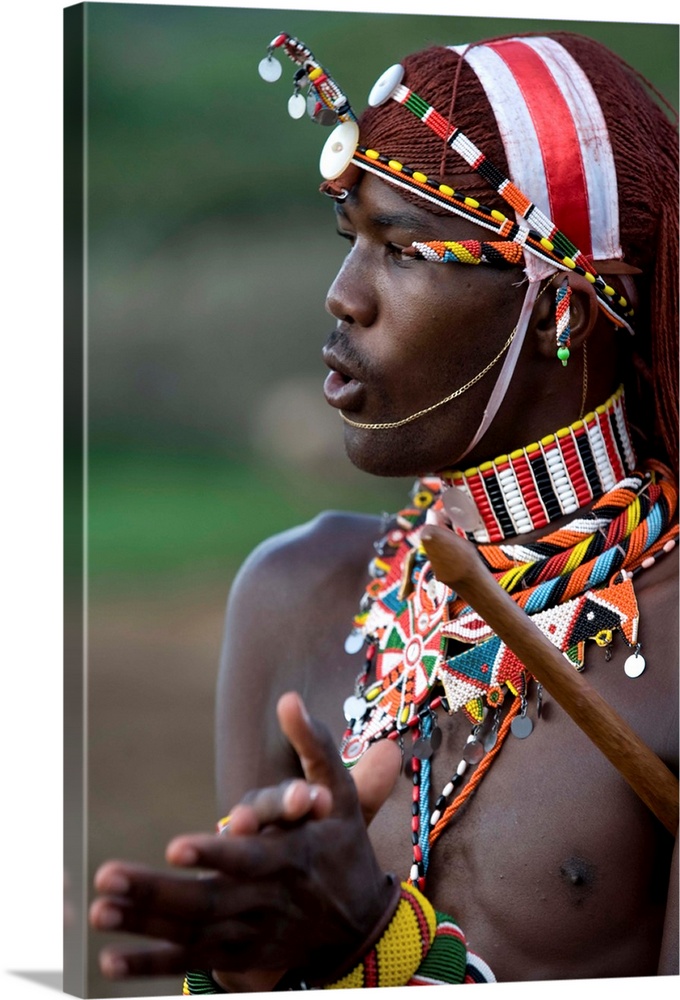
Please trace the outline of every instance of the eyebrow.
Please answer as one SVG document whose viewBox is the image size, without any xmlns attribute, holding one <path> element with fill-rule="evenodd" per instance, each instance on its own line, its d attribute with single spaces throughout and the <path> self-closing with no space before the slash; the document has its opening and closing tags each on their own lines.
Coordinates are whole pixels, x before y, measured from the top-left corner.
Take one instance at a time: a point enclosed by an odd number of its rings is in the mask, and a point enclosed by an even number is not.
<svg viewBox="0 0 680 1000">
<path fill-rule="evenodd" d="M 383 228 L 397 228 L 423 230 L 428 228 L 427 222 L 419 215 L 406 211 L 402 211 L 391 213 L 380 213 L 369 217 L 369 222 L 373 225 Z M 348 216 L 342 204 L 336 203 L 335 208 L 336 215 L 349 220 Z"/>
<path fill-rule="evenodd" d="M 420 229 L 427 227 L 427 223 L 419 216 L 413 213 L 405 212 L 396 212 L 371 216 L 370 221 L 373 225 L 386 228 Z"/>
</svg>

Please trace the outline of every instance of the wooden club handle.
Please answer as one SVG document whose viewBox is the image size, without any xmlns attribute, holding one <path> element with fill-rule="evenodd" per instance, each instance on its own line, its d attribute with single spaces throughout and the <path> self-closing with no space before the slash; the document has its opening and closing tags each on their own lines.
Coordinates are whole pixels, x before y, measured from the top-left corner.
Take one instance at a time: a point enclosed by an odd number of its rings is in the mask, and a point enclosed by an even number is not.
<svg viewBox="0 0 680 1000">
<path fill-rule="evenodd" d="M 420 537 L 437 579 L 453 589 L 476 611 L 609 760 L 670 833 L 675 835 L 678 827 L 678 779 L 581 674 L 570 666 L 563 655 L 532 622 L 482 565 L 471 544 L 450 530 L 433 525 L 425 525 Z"/>
</svg>

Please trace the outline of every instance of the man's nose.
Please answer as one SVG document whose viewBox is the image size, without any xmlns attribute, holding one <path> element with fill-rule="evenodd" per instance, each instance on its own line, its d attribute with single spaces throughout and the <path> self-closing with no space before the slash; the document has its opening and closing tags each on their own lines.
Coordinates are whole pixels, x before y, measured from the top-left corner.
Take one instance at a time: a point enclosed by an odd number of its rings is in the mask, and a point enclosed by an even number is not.
<svg viewBox="0 0 680 1000">
<path fill-rule="evenodd" d="M 345 259 L 341 268 L 327 293 L 325 305 L 326 310 L 339 321 L 367 328 L 372 325 L 377 315 L 377 298 L 366 267 L 363 267 L 356 246 Z"/>
</svg>

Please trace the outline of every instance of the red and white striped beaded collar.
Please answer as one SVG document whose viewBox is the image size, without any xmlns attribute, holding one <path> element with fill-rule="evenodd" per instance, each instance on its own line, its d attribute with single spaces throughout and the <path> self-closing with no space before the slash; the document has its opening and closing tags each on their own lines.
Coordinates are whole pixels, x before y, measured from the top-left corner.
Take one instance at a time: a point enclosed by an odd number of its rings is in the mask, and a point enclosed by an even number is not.
<svg viewBox="0 0 680 1000">
<path fill-rule="evenodd" d="M 440 478 L 451 488 L 443 492 L 442 502 L 454 525 L 465 531 L 472 540 L 481 543 L 492 543 L 541 528 L 563 515 L 571 514 L 609 490 L 635 468 L 636 459 L 626 420 L 622 385 L 603 405 L 572 424 L 522 448 L 471 469 L 444 471 Z"/>
</svg>

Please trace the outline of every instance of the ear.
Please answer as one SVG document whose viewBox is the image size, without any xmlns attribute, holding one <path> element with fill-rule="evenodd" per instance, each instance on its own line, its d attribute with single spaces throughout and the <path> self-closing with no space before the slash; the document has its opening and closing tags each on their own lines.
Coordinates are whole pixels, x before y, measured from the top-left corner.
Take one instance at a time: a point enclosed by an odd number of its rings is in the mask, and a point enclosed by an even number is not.
<svg viewBox="0 0 680 1000">
<path fill-rule="evenodd" d="M 538 351 L 545 358 L 556 359 L 557 345 L 556 312 L 556 291 L 567 282 L 572 293 L 569 306 L 571 351 L 578 350 L 596 326 L 600 313 L 597 296 L 591 284 L 583 277 L 573 272 L 559 272 L 551 281 L 549 285 L 536 301 L 530 325 Z"/>
</svg>

